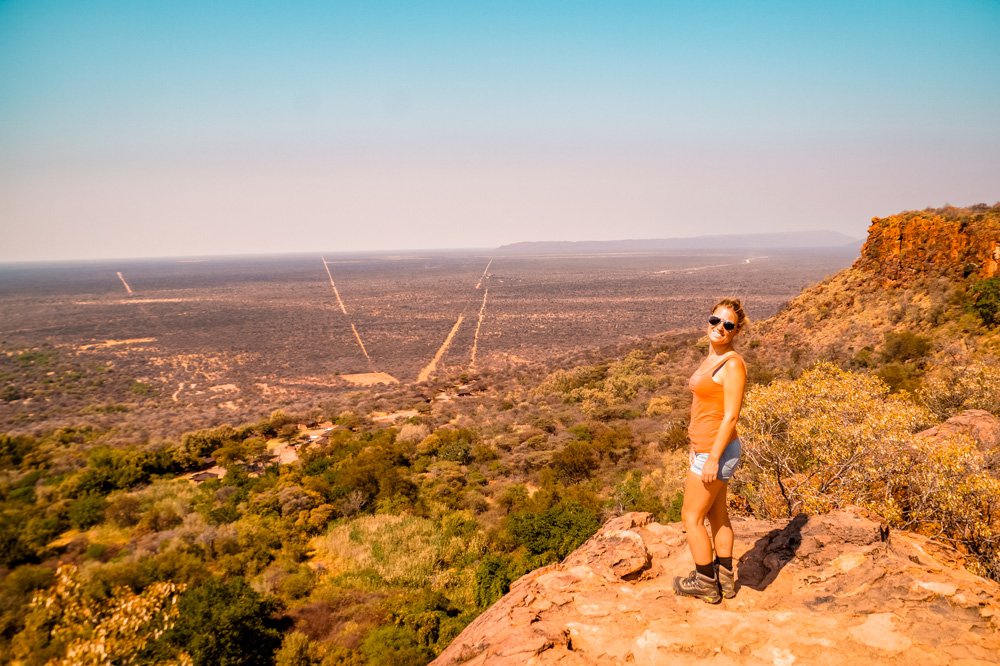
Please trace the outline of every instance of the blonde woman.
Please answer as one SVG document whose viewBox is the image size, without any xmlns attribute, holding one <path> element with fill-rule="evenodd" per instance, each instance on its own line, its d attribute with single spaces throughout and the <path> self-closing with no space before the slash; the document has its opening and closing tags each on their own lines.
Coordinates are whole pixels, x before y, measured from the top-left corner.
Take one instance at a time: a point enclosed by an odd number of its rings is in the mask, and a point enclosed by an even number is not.
<svg viewBox="0 0 1000 666">
<path fill-rule="evenodd" d="M 713 308 L 708 328 L 709 352 L 689 381 L 693 397 L 689 435 L 691 442 L 691 465 L 686 478 L 682 516 L 688 543 L 696 568 L 688 577 L 674 579 L 675 592 L 679 595 L 698 597 L 709 603 L 718 603 L 722 597 L 730 598 L 736 594 L 732 559 L 734 538 L 727 507 L 728 483 L 740 461 L 741 447 L 736 428 L 742 404 L 746 380 L 746 365 L 732 344 L 747 321 L 739 299 L 723 299 Z M 704 525 L 707 516 L 713 534 L 711 540 Z"/>
</svg>

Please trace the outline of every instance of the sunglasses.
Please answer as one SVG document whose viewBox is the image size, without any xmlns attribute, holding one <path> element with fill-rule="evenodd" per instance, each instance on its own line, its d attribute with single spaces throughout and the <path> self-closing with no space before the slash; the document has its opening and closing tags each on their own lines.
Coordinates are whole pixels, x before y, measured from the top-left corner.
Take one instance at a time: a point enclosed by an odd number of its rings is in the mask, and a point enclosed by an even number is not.
<svg viewBox="0 0 1000 666">
<path fill-rule="evenodd" d="M 714 314 L 709 317 L 709 323 L 712 328 L 716 327 L 720 322 L 723 323 L 724 329 L 727 331 L 732 331 L 736 328 L 736 324 L 728 320 L 724 320 Z"/>
</svg>

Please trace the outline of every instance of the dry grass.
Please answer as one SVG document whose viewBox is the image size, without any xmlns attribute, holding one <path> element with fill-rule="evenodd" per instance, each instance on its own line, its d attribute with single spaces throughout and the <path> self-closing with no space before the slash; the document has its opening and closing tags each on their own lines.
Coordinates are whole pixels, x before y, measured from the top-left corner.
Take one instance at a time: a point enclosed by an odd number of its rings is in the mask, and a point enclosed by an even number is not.
<svg viewBox="0 0 1000 666">
<path fill-rule="evenodd" d="M 420 517 L 382 514 L 357 518 L 333 527 L 326 536 L 314 538 L 313 544 L 317 553 L 316 558 L 335 575 L 373 571 L 390 585 L 422 586 L 431 583 L 444 546 L 444 540 L 434 522 Z"/>
</svg>

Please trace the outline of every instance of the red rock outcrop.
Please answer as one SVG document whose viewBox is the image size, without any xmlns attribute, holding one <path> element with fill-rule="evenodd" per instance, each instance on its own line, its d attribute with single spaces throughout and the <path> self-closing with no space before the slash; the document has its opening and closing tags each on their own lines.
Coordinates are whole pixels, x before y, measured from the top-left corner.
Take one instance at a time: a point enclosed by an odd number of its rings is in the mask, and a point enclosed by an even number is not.
<svg viewBox="0 0 1000 666">
<path fill-rule="evenodd" d="M 1000 418 L 984 410 L 966 410 L 942 423 L 919 433 L 918 436 L 934 438 L 942 438 L 955 434 L 965 434 L 975 440 L 980 450 L 987 452 L 993 452 L 1000 451 Z"/>
<path fill-rule="evenodd" d="M 943 440 L 955 434 L 963 434 L 969 436 L 976 442 L 978 449 L 986 455 L 989 470 L 996 476 L 1000 477 L 1000 418 L 984 410 L 966 410 L 942 423 L 919 433 L 917 436 Z"/>
<path fill-rule="evenodd" d="M 909 212 L 884 218 L 873 218 L 861 256 L 854 265 L 871 275 L 879 276 L 888 281 L 905 284 L 922 275 L 941 275 L 954 278 L 963 276 L 967 270 L 973 270 L 981 278 L 997 276 L 1000 272 L 1000 206 L 988 207 L 981 205 L 968 208 L 949 208 L 917 212 Z"/>
<path fill-rule="evenodd" d="M 831 664 L 983 665 L 1000 663 L 1000 586 L 960 568 L 960 554 L 927 538 L 905 532 L 891 531 L 860 509 L 852 508 L 821 516 L 801 517 L 779 523 L 755 520 L 735 520 L 738 596 L 713 606 L 696 599 L 674 596 L 672 577 L 685 574 L 693 567 L 680 524 L 657 525 L 647 513 L 632 513 L 613 520 L 563 562 L 531 572 L 514 583 L 510 592 L 473 622 L 432 664 L 439 666 L 666 664 Z"/>
</svg>

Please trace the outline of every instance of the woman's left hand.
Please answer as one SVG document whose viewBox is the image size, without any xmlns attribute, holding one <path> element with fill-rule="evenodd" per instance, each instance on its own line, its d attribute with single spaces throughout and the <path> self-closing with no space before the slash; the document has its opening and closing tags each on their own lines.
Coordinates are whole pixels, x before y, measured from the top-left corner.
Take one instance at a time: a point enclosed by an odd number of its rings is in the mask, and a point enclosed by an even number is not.
<svg viewBox="0 0 1000 666">
<path fill-rule="evenodd" d="M 719 461 L 709 458 L 702 467 L 702 479 L 703 483 L 708 484 L 713 482 L 718 479 Z"/>
</svg>

